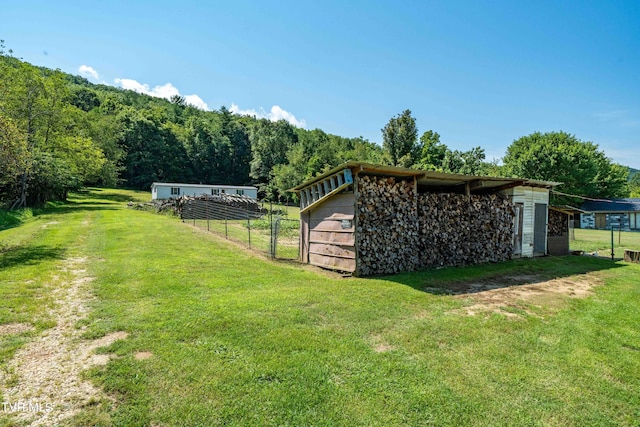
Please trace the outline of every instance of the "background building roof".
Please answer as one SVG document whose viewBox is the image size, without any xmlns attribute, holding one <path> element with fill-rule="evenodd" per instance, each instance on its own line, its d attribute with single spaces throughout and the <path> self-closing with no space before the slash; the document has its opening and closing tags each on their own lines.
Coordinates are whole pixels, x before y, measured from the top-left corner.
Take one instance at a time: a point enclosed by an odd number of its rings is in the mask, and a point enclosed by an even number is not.
<svg viewBox="0 0 640 427">
<path fill-rule="evenodd" d="M 581 209 L 588 212 L 640 212 L 640 198 L 624 198 L 622 199 L 616 199 L 596 201 L 587 201 L 582 205 Z"/>
</svg>

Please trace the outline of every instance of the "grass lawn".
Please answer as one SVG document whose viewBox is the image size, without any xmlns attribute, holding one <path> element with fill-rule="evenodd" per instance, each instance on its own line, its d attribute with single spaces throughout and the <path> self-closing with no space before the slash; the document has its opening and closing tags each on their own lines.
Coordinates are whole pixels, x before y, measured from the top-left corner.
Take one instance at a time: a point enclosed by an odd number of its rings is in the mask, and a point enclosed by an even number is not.
<svg viewBox="0 0 640 427">
<path fill-rule="evenodd" d="M 94 403 L 66 422 L 71 425 L 160 426 L 267 425 L 369 426 L 440 425 L 500 426 L 527 425 L 573 426 L 596 425 L 638 425 L 640 410 L 640 266 L 590 257 L 553 257 L 463 268 L 452 268 L 368 279 L 348 278 L 288 263 L 274 262 L 171 217 L 123 208 L 127 199 L 148 196 L 120 190 L 93 190 L 72 197 L 70 203 L 25 216 L 0 233 L 0 323 L 29 322 L 36 328 L 21 334 L 1 337 L 0 367 L 5 366 L 17 349 L 52 325 L 39 308 L 53 299 L 48 283 L 65 257 L 86 256 L 93 294 L 84 337 L 91 340 L 116 331 L 126 331 L 129 337 L 97 351 L 114 355 L 107 365 L 90 368 L 84 375 L 114 398 Z M 470 317 L 465 310 L 478 304 L 475 294 L 450 295 L 446 290 L 459 288 L 459 284 L 528 276 L 542 279 L 591 280 L 598 284 L 587 298 L 557 297 L 513 302 L 503 310 L 489 310 Z M 152 357 L 138 361 L 133 355 L 147 351 Z M 10 416 L 3 413 L 5 425 L 12 425 Z"/>
<path fill-rule="evenodd" d="M 598 252 L 599 255 L 607 257 L 611 255 L 611 230 L 574 229 L 575 240 L 570 240 L 570 248 L 573 250 L 581 250 L 589 253 Z M 623 258 L 625 248 L 628 249 L 640 250 L 640 232 L 627 232 L 614 230 L 614 253 L 616 258 Z"/>
</svg>

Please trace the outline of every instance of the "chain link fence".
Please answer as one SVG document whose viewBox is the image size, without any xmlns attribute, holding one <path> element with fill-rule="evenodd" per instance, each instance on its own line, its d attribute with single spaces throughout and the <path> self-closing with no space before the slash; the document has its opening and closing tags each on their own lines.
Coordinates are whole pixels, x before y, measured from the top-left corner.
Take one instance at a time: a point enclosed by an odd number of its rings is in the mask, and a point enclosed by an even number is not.
<svg viewBox="0 0 640 427">
<path fill-rule="evenodd" d="M 199 196 L 180 199 L 176 200 L 176 212 L 184 222 L 189 223 L 195 226 L 244 245 L 251 249 L 261 251 L 273 258 L 298 260 L 299 256 L 299 220 L 289 218 L 286 209 L 274 208 L 273 204 L 259 203 L 247 197 L 232 196 L 228 197 Z"/>
</svg>

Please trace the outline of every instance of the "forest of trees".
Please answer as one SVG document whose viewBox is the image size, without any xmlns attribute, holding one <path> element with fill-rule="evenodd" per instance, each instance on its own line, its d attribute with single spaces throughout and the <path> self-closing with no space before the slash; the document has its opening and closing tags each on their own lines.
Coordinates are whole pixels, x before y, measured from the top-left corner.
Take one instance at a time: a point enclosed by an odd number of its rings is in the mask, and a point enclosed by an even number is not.
<svg viewBox="0 0 640 427">
<path fill-rule="evenodd" d="M 451 150 L 441 141 L 438 132 L 428 130 L 419 137 L 415 118 L 407 110 L 391 118 L 382 130 L 382 146 L 361 138 L 346 138 L 326 133 L 319 129 L 307 130 L 295 127 L 283 120 L 277 122 L 232 114 L 225 106 L 213 111 L 204 111 L 188 105 L 180 95 L 166 100 L 106 85 L 92 84 L 84 78 L 32 65 L 16 58 L 0 44 L 0 207 L 7 209 L 44 205 L 47 201 L 65 199 L 68 192 L 87 185 L 116 186 L 148 190 L 153 181 L 242 185 L 258 185 L 262 196 L 273 199 L 291 197 L 285 190 L 346 161 L 351 160 L 474 175 L 520 176 L 566 182 L 563 191 L 586 196 L 609 197 L 628 196 L 636 184 L 627 182 L 628 169 L 613 163 L 592 142 L 583 142 L 571 135 L 560 132 L 544 134 L 537 133 L 518 139 L 508 148 L 503 165 L 485 161 L 485 152 L 480 146 L 466 151 Z"/>
</svg>

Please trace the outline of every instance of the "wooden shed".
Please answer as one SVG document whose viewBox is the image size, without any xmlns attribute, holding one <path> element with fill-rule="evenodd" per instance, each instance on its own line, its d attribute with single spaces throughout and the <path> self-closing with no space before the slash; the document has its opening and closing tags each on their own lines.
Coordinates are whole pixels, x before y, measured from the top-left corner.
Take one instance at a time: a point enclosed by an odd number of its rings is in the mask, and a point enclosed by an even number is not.
<svg viewBox="0 0 640 427">
<path fill-rule="evenodd" d="M 300 253 L 303 262 L 359 275 L 388 274 L 440 266 L 464 265 L 485 262 L 496 262 L 520 256 L 546 255 L 547 251 L 547 230 L 549 189 L 558 183 L 524 179 L 468 176 L 355 162 L 348 162 L 294 188 L 300 197 L 301 218 Z"/>
</svg>

